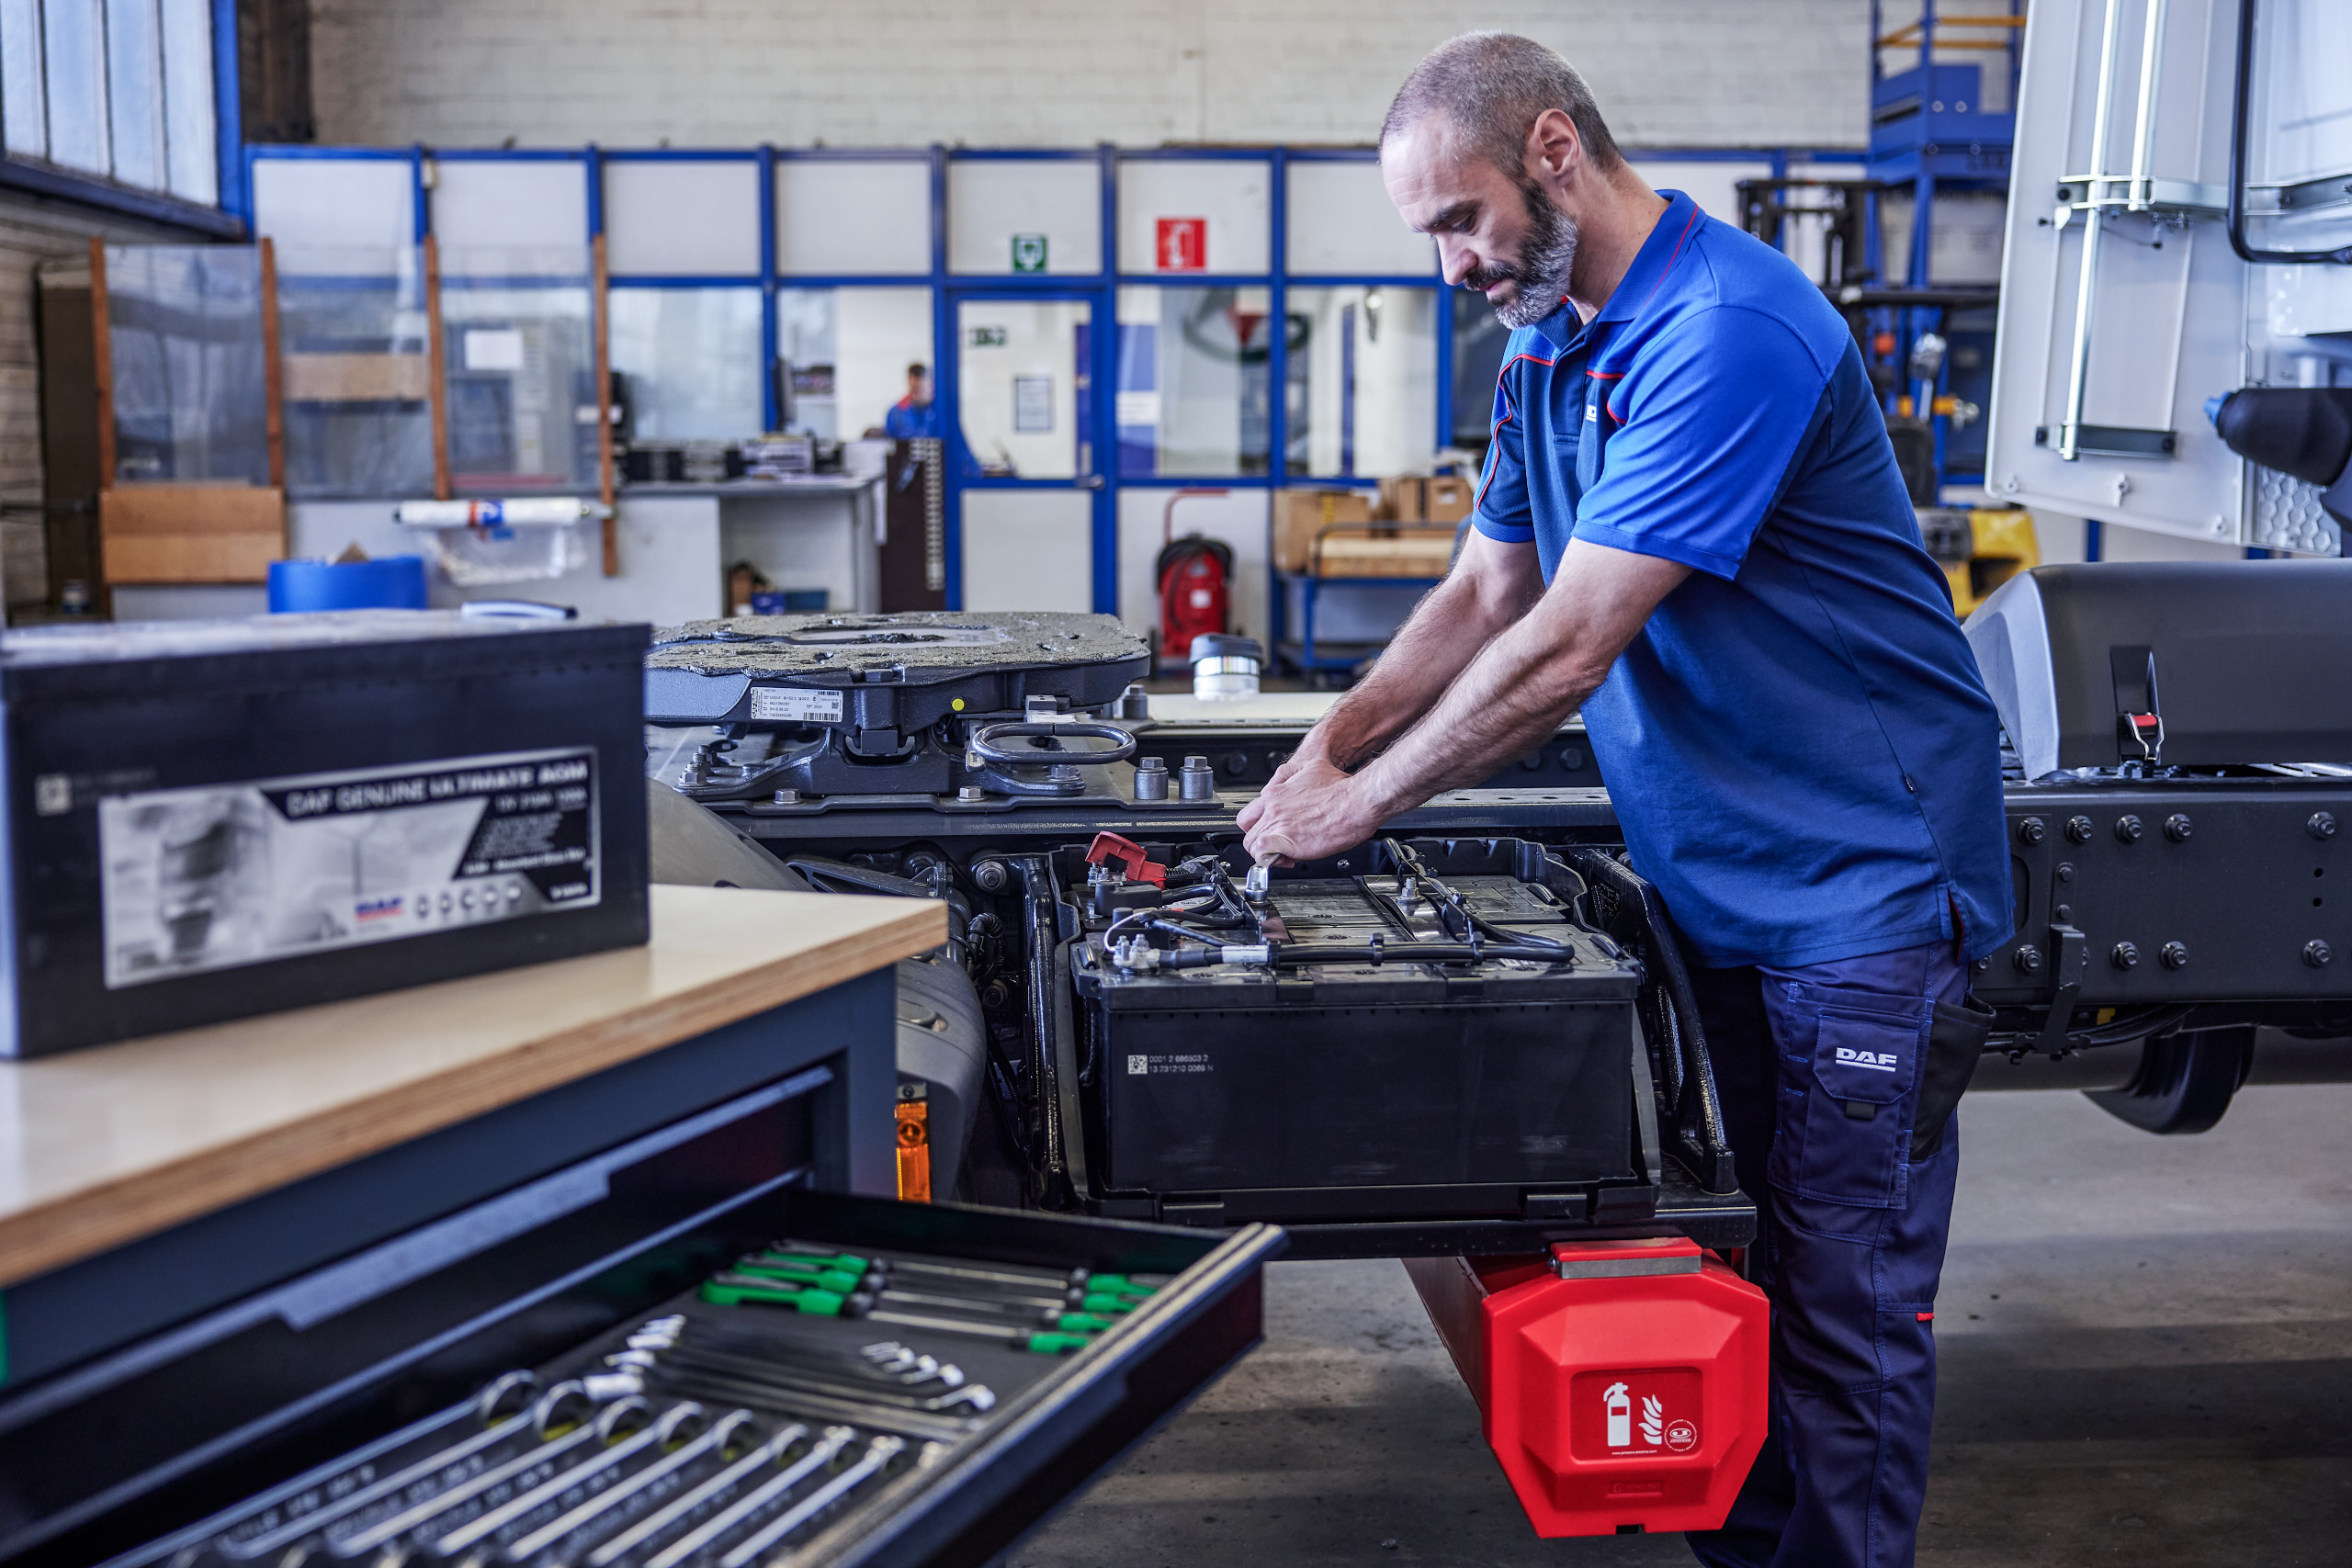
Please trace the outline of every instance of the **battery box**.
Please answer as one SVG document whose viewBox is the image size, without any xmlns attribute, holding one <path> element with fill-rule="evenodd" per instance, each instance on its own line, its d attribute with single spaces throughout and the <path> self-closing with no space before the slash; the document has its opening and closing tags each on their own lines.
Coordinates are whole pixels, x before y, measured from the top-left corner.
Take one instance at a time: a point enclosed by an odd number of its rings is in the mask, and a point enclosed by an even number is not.
<svg viewBox="0 0 2352 1568">
<path fill-rule="evenodd" d="M 432 612 L 364 611 L 206 622 L 33 628 L 0 639 L 0 727 L 7 788 L 0 951 L 6 982 L 0 1055 L 24 1057 L 645 942 L 647 840 L 641 758 L 643 626 L 586 626 Z"/>
<path fill-rule="evenodd" d="M 1566 946 L 1555 962 L 1491 953 L 1472 961 L 1417 962 L 1415 945 L 1448 939 L 1397 899 L 1394 875 L 1274 881 L 1261 907 L 1268 927 L 1298 950 L 1377 947 L 1366 961 L 1131 971 L 1119 965 L 1095 931 L 1073 956 L 1086 1038 L 1097 1213 L 1223 1225 L 1256 1219 L 1368 1221 L 1480 1217 L 1570 1219 L 1650 1213 L 1657 1182 L 1650 1069 L 1634 1015 L 1643 972 L 1633 958 L 1573 917 L 1581 884 L 1555 861 L 1543 861 L 1549 882 L 1503 871 L 1508 856 L 1473 856 L 1481 872 L 1446 870 L 1445 885 L 1497 933 L 1524 931 Z"/>
</svg>

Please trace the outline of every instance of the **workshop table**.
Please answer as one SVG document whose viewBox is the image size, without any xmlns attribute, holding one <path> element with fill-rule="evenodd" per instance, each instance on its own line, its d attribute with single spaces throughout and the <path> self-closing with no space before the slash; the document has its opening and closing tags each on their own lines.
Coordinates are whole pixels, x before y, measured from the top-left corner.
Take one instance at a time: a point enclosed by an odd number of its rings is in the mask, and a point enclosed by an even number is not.
<svg viewBox="0 0 2352 1568">
<path fill-rule="evenodd" d="M 649 944 L 0 1066 L 0 1451 L 28 1438 L 51 1414 L 201 1353 L 300 1359 L 340 1334 L 340 1355 L 377 1356 L 404 1333 L 429 1341 L 476 1324 L 461 1291 L 435 1287 L 436 1273 L 508 1245 L 582 1249 L 578 1266 L 787 1182 L 888 1196 L 895 1188 L 895 963 L 944 941 L 944 907 L 932 901 L 655 886 Z M 0 1497 L 0 1551 L 54 1523 L 25 1517 L 32 1499 Z"/>
</svg>

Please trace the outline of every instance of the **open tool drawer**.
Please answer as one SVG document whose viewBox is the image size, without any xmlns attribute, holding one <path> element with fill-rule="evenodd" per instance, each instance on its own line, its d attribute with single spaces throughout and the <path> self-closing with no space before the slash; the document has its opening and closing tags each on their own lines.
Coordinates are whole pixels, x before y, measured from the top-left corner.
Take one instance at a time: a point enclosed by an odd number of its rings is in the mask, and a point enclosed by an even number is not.
<svg viewBox="0 0 2352 1568">
<path fill-rule="evenodd" d="M 461 1280 L 437 1276 L 398 1313 L 375 1319 L 381 1371 L 316 1390 L 285 1422 L 238 1445 L 199 1445 L 125 1493 L 122 1505 L 28 1548 L 16 1561 L 213 1568 L 296 1562 L 579 1562 L 619 1534 L 773 1443 L 763 1484 L 797 1468 L 808 1477 L 699 1543 L 685 1538 L 744 1495 L 741 1487 L 606 1561 L 607 1564 L 983 1563 L 1036 1523 L 1254 1344 L 1261 1334 L 1261 1267 L 1284 1245 L 1280 1230 L 1256 1225 L 1226 1236 L 1115 1222 L 899 1202 L 771 1186 L 681 1229 L 653 1232 L 585 1277 L 537 1280 L 508 1313 L 472 1311 L 477 1330 L 410 1343 L 389 1325 L 425 1332 Z M 1122 1312 L 1069 1353 L 1052 1354 L 882 1320 L 836 1316 L 706 1300 L 705 1281 L 787 1238 L 796 1246 L 865 1258 L 917 1255 L 979 1268 L 1146 1277 Z M 714 1398 L 608 1361 L 648 1323 L 684 1317 L 771 1337 L 790 1354 L 849 1357 L 877 1339 L 919 1347 L 993 1392 L 989 1409 L 952 1422 L 898 1428 L 895 1414 L 850 1417 L 826 1400 Z M 572 1540 L 555 1526 L 672 1459 L 676 1462 Z M 473 1483 L 503 1463 L 506 1475 L 470 1499 L 461 1538 L 434 1510 L 446 1487 Z M 83 1437 L 136 1424 L 138 1409 L 84 1410 Z M 322 1512 L 391 1483 L 375 1502 L 335 1521 Z M 761 1543 L 758 1531 L 815 1498 L 797 1523 Z M 693 1446 L 732 1416 L 741 1440 Z M 481 1395 L 503 1378 L 511 1396 L 486 1405 Z M 408 1512 L 431 1528 L 382 1529 Z M 506 1254 L 533 1250 L 526 1234 Z"/>
</svg>

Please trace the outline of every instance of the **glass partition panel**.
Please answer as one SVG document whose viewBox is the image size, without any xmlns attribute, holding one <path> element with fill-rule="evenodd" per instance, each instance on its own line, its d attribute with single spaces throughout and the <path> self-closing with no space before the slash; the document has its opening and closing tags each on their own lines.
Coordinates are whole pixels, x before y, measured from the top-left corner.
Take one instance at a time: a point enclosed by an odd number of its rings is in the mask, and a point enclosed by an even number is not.
<svg viewBox="0 0 2352 1568">
<path fill-rule="evenodd" d="M 1086 420 L 1091 305 L 1083 299 L 999 300 L 965 300 L 958 306 L 959 412 L 966 446 L 983 473 L 996 478 L 1070 479 L 1092 467 Z"/>
<path fill-rule="evenodd" d="M 1416 286 L 1293 288 L 1286 296 L 1290 339 L 1286 394 L 1288 474 L 1317 477 L 1385 476 L 1411 471 L 1430 460 L 1435 447 L 1435 290 Z"/>
<path fill-rule="evenodd" d="M 1368 160 L 1324 161 L 1298 161 L 1288 164 L 1285 227 L 1286 269 L 1292 275 L 1422 275 L 1434 273 L 1436 262 L 1432 241 L 1408 228 L 1389 200 L 1376 163 Z"/>
<path fill-rule="evenodd" d="M 43 6 L 42 30 L 46 100 L 50 107 L 49 158 L 62 166 L 104 175 L 111 167 L 103 23 L 101 0 L 50 0 Z"/>
<path fill-rule="evenodd" d="M 756 288 L 684 288 L 614 287 L 607 298 L 612 369 L 622 378 L 633 436 L 648 439 L 732 439 L 760 434 L 763 423 L 760 344 L 760 294 Z"/>
<path fill-rule="evenodd" d="M 162 7 L 165 130 L 170 191 L 187 199 L 210 206 L 218 199 L 217 130 L 211 7 L 198 0 L 165 0 Z"/>
<path fill-rule="evenodd" d="M 162 188 L 165 184 L 163 103 L 162 45 L 154 0 L 106 0 L 105 16 L 107 58 L 107 85 L 113 178 L 143 188 Z"/>
<path fill-rule="evenodd" d="M 49 152 L 40 0 L 0 0 L 0 140 L 7 152 L 45 158 Z"/>
<path fill-rule="evenodd" d="M 1080 490 L 968 489 L 961 492 L 962 601 L 967 611 L 1087 611 L 1092 608 L 1092 496 Z"/>
<path fill-rule="evenodd" d="M 1261 274 L 1271 268 L 1271 164 L 1255 160 L 1131 158 L 1121 161 L 1118 185 L 1119 271 L 1130 274 Z"/>
<path fill-rule="evenodd" d="M 610 271 L 615 275 L 695 276 L 756 276 L 761 268 L 759 165 L 750 159 L 653 158 L 607 161 L 603 166 L 604 224 Z"/>
<path fill-rule="evenodd" d="M 281 273 L 290 249 L 300 246 L 308 255 L 313 276 L 340 261 L 357 269 L 355 276 L 380 274 L 385 256 L 416 243 L 415 171 L 407 158 L 356 157 L 303 158 L 257 157 L 251 165 L 254 233 L 273 237 L 279 248 Z"/>
<path fill-rule="evenodd" d="M 932 294 L 928 288 L 854 288 L 777 290 L 777 353 L 783 384 L 785 429 L 823 437 L 849 439 L 886 429 L 894 407 L 909 398 L 909 367 L 920 364 L 929 369 L 933 344 Z M 939 435 L 926 379 L 924 400 L 901 422 L 920 434 Z"/>
<path fill-rule="evenodd" d="M 1494 397 L 1510 330 L 1502 323 L 1479 292 L 1455 288 L 1445 293 L 1453 315 L 1453 400 L 1452 444 L 1481 453 L 1491 441 Z"/>
<path fill-rule="evenodd" d="M 420 254 L 413 246 L 355 249 L 284 245 L 277 247 L 288 494 L 300 500 L 430 495 L 434 479 L 428 397 L 430 363 Z"/>
<path fill-rule="evenodd" d="M 1119 290 L 1118 370 L 1115 403 L 1120 477 L 1261 475 L 1268 472 L 1270 447 L 1270 290 L 1266 288 L 1170 288 L 1136 286 Z"/>
<path fill-rule="evenodd" d="M 776 268 L 781 275 L 927 274 L 931 266 L 932 233 L 931 167 L 927 162 L 903 159 L 783 158 L 775 164 Z"/>
<path fill-rule="evenodd" d="M 125 481 L 237 481 L 268 485 L 265 358 L 258 250 L 243 246 L 108 246 L 105 257 L 118 479 Z"/>
<path fill-rule="evenodd" d="M 577 245 L 588 232 L 586 165 L 583 159 L 443 158 L 435 160 L 435 178 L 428 196 L 433 231 L 444 250 Z"/>
<path fill-rule="evenodd" d="M 1102 269 L 1102 169 L 1090 158 L 951 159 L 948 170 L 948 267 L 958 274 L 1093 274 Z"/>
<path fill-rule="evenodd" d="M 441 310 L 449 471 L 458 490 L 476 494 L 584 490 L 598 483 L 596 406 L 588 255 L 582 246 L 564 249 L 449 251 L 441 259 Z"/>
</svg>

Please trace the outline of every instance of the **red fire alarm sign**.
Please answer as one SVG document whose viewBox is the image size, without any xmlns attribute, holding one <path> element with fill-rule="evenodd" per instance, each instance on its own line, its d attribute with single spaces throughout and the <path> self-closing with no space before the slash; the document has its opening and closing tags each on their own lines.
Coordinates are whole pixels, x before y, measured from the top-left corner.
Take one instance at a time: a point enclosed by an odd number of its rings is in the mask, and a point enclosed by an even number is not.
<svg viewBox="0 0 2352 1568">
<path fill-rule="evenodd" d="M 1159 271 L 1194 272 L 1206 270 L 1206 219 L 1198 217 L 1158 219 L 1156 253 Z"/>
</svg>

